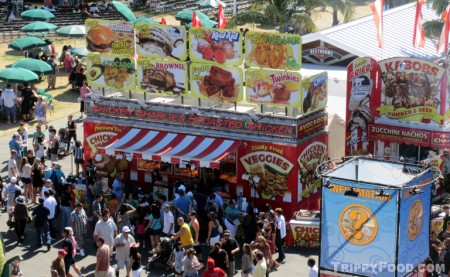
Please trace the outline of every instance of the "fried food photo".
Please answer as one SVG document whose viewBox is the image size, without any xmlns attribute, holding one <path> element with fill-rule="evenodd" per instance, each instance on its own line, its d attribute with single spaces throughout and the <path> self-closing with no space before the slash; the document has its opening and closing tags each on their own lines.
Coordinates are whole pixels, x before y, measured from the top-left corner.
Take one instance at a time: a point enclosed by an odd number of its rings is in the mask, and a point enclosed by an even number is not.
<svg viewBox="0 0 450 277">
<path fill-rule="evenodd" d="M 105 66 L 103 74 L 104 74 L 104 76 L 105 84 L 112 87 L 119 89 L 121 89 L 126 85 L 124 84 L 128 82 L 131 80 L 131 76 L 126 68 L 120 68 L 109 66 Z"/>
<path fill-rule="evenodd" d="M 100 25 L 96 27 L 89 30 L 86 37 L 87 39 L 87 50 L 94 52 L 109 52 L 112 46 L 112 42 L 116 40 L 116 34 L 112 30 L 112 29 L 106 26 Z"/>
<path fill-rule="evenodd" d="M 276 69 L 280 68 L 284 68 L 289 57 L 292 56 L 292 50 L 291 46 L 283 44 L 260 43 L 258 44 L 254 44 L 252 49 L 250 53 L 247 58 L 252 62 L 256 62 L 259 66 L 264 67 Z"/>
<path fill-rule="evenodd" d="M 233 79 L 232 73 L 217 66 L 211 66 L 210 70 L 209 75 L 206 75 L 202 81 L 198 81 L 198 84 L 200 93 L 210 98 L 231 101 L 235 101 L 238 95 L 239 91 L 239 86 L 234 78 Z"/>
</svg>

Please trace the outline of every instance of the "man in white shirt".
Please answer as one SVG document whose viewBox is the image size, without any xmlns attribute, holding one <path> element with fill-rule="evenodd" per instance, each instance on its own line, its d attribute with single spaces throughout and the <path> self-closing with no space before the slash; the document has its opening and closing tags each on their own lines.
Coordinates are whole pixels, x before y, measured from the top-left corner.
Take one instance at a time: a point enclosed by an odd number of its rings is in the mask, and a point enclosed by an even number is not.
<svg viewBox="0 0 450 277">
<path fill-rule="evenodd" d="M 170 205 L 167 204 L 163 207 L 164 215 L 163 230 L 161 236 L 162 237 L 170 237 L 174 232 L 174 218 L 173 214 L 170 210 Z"/>
<path fill-rule="evenodd" d="M 15 124 L 16 122 L 16 105 L 15 107 L 17 97 L 15 93 L 12 89 L 11 84 L 7 84 L 7 88 L 2 92 L 1 99 L 5 108 L 5 112 L 7 116 L 7 124 L 11 124 L 11 117 L 13 117 L 13 120 Z"/>
<path fill-rule="evenodd" d="M 9 218 L 9 221 L 11 221 L 14 210 L 15 205 L 15 201 L 14 200 L 16 196 L 16 191 L 20 191 L 21 193 L 23 192 L 21 188 L 17 184 L 17 178 L 15 177 L 11 177 L 10 180 L 10 185 L 5 188 L 3 192 L 3 199 L 7 200 L 7 210 Z"/>
<path fill-rule="evenodd" d="M 277 262 L 281 263 L 284 262 L 285 257 L 284 250 L 284 240 L 286 236 L 286 224 L 284 216 L 282 215 L 283 211 L 281 208 L 276 208 L 275 211 L 277 223 L 276 236 L 275 242 L 278 250 L 279 256 L 278 254 Z"/>
<path fill-rule="evenodd" d="M 131 267 L 130 262 L 130 246 L 135 243 L 135 240 L 131 234 L 131 229 L 127 226 L 123 226 L 122 233 L 116 236 L 114 240 L 114 246 L 116 249 L 116 259 L 117 263 L 116 270 L 116 276 L 119 276 L 119 270 L 125 267 L 127 273 L 126 276 L 130 276 L 130 271 Z"/>
<path fill-rule="evenodd" d="M 312 277 L 318 277 L 318 268 L 314 259 L 313 258 L 309 258 L 307 261 L 307 264 L 309 268 L 310 266 L 309 275 L 307 276 Z"/>
<path fill-rule="evenodd" d="M 50 214 L 48 215 L 49 233 L 50 238 L 48 239 L 55 239 L 55 232 L 54 225 L 55 215 L 57 203 L 56 199 L 54 198 L 54 194 L 53 190 L 50 189 L 44 193 L 44 199 L 45 197 L 44 206 L 46 207 L 50 210 Z"/>
<path fill-rule="evenodd" d="M 100 236 L 103 240 L 104 238 L 104 243 L 110 247 L 110 253 L 112 256 L 112 248 L 114 245 L 114 238 L 116 237 L 117 233 L 117 227 L 115 223 L 111 217 L 110 216 L 110 212 L 107 208 L 102 211 L 101 217 L 102 216 L 100 220 L 96 223 L 93 236 L 95 242 Z"/>
</svg>

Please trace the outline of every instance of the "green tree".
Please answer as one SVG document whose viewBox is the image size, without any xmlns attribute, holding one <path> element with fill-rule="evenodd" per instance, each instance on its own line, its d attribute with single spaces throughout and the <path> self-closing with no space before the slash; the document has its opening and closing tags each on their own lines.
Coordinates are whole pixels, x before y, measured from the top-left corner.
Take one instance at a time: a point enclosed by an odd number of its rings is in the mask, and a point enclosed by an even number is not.
<svg viewBox="0 0 450 277">
<path fill-rule="evenodd" d="M 353 3 L 352 3 L 348 0 L 322 0 L 323 2 L 322 7 L 323 11 L 326 11 L 326 8 L 329 7 L 332 9 L 332 18 L 333 16 L 332 26 L 338 25 L 339 24 L 338 15 L 339 13 L 343 14 L 344 18 L 344 22 L 348 22 L 349 21 L 353 18 L 354 12 L 354 8 Z"/>
<path fill-rule="evenodd" d="M 439 39 L 442 29 L 444 25 L 444 21 L 440 19 L 436 20 L 426 21 L 423 25 L 425 32 L 425 36 L 431 38 L 435 39 Z M 429 2 L 432 4 L 432 8 L 440 17 L 443 14 L 446 8 L 449 4 L 449 0 L 434 0 Z"/>
</svg>

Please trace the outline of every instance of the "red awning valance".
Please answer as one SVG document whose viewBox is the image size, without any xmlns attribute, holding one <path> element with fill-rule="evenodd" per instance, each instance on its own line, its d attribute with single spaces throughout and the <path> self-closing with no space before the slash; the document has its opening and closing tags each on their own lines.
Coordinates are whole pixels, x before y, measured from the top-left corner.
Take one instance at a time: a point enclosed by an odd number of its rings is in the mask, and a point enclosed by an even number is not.
<svg viewBox="0 0 450 277">
<path fill-rule="evenodd" d="M 174 163 L 179 163 L 182 161 L 187 161 L 200 167 L 205 167 L 218 168 L 221 159 L 237 149 L 241 143 L 237 141 L 224 139 L 173 133 L 136 128 L 127 128 L 115 138 L 99 147 L 102 152 L 111 155 L 122 153 L 133 153 L 134 157 L 150 160 Z"/>
</svg>

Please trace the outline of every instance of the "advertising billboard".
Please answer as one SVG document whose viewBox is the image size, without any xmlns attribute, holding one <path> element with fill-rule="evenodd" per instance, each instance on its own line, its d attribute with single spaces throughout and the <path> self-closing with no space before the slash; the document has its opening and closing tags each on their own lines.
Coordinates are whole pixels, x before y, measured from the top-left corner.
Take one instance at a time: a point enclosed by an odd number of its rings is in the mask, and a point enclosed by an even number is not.
<svg viewBox="0 0 450 277">
<path fill-rule="evenodd" d="M 135 52 L 135 40 L 134 27 L 132 23 L 133 22 L 104 20 L 96 19 L 89 19 L 85 20 L 86 32 L 87 51 L 108 55 L 124 55 L 133 56 Z"/>
<path fill-rule="evenodd" d="M 188 91 L 187 65 L 185 62 L 144 59 L 138 59 L 137 75 L 138 89 L 141 91 L 149 93 L 156 93 L 172 95 L 186 95 Z"/>
<path fill-rule="evenodd" d="M 322 197 L 322 215 L 320 263 L 321 268 L 328 269 L 332 271 L 353 273 L 365 276 L 394 276 L 387 265 L 395 265 L 396 259 L 396 251 L 397 215 L 396 211 L 397 207 L 398 190 L 392 189 L 385 189 L 386 196 L 378 196 L 377 191 L 373 186 L 352 181 L 339 180 L 330 178 L 330 188 L 323 188 Z M 358 196 L 345 194 L 352 189 Z"/>
<path fill-rule="evenodd" d="M 221 100 L 231 102 L 240 102 L 243 98 L 243 76 L 242 69 L 238 67 L 208 64 L 200 64 L 192 63 L 190 67 L 190 80 L 191 96 L 198 98 L 203 98 L 213 100 Z"/>
<path fill-rule="evenodd" d="M 211 63 L 231 65 L 241 65 L 243 60 L 242 47 L 242 36 L 239 30 L 206 28 L 196 28 L 194 27 L 189 29 L 189 56 L 192 62 L 207 63 Z"/>
<path fill-rule="evenodd" d="M 126 56 L 118 56 L 110 55 L 106 56 L 93 53 L 89 53 L 87 57 L 87 81 L 90 86 L 105 88 L 113 88 L 127 90 L 127 89 L 134 90 L 136 85 L 135 82 L 135 60 Z"/>
<path fill-rule="evenodd" d="M 247 67 L 252 67 L 289 70 L 301 70 L 302 52 L 302 44 L 300 35 L 284 34 L 278 34 L 262 32 L 256 32 L 250 31 L 246 33 L 245 42 L 245 46 L 246 52 L 245 63 Z"/>
<path fill-rule="evenodd" d="M 182 26 L 176 26 L 153 24 L 142 22 L 140 22 L 135 25 L 136 31 L 136 51 L 139 56 L 156 59 L 182 60 L 186 60 L 187 56 L 187 49 L 186 45 L 187 41 L 186 36 L 186 29 Z"/>
<path fill-rule="evenodd" d="M 328 73 L 325 71 L 312 76 L 307 77 L 302 80 L 302 113 L 305 114 L 313 112 L 325 108 L 327 104 L 328 97 Z"/>
<path fill-rule="evenodd" d="M 246 83 L 246 98 L 248 102 L 259 104 L 264 104 L 277 105 L 281 106 L 299 108 L 301 104 L 301 75 L 296 72 L 289 72 L 272 70 L 248 68 L 245 73 Z"/>
</svg>

